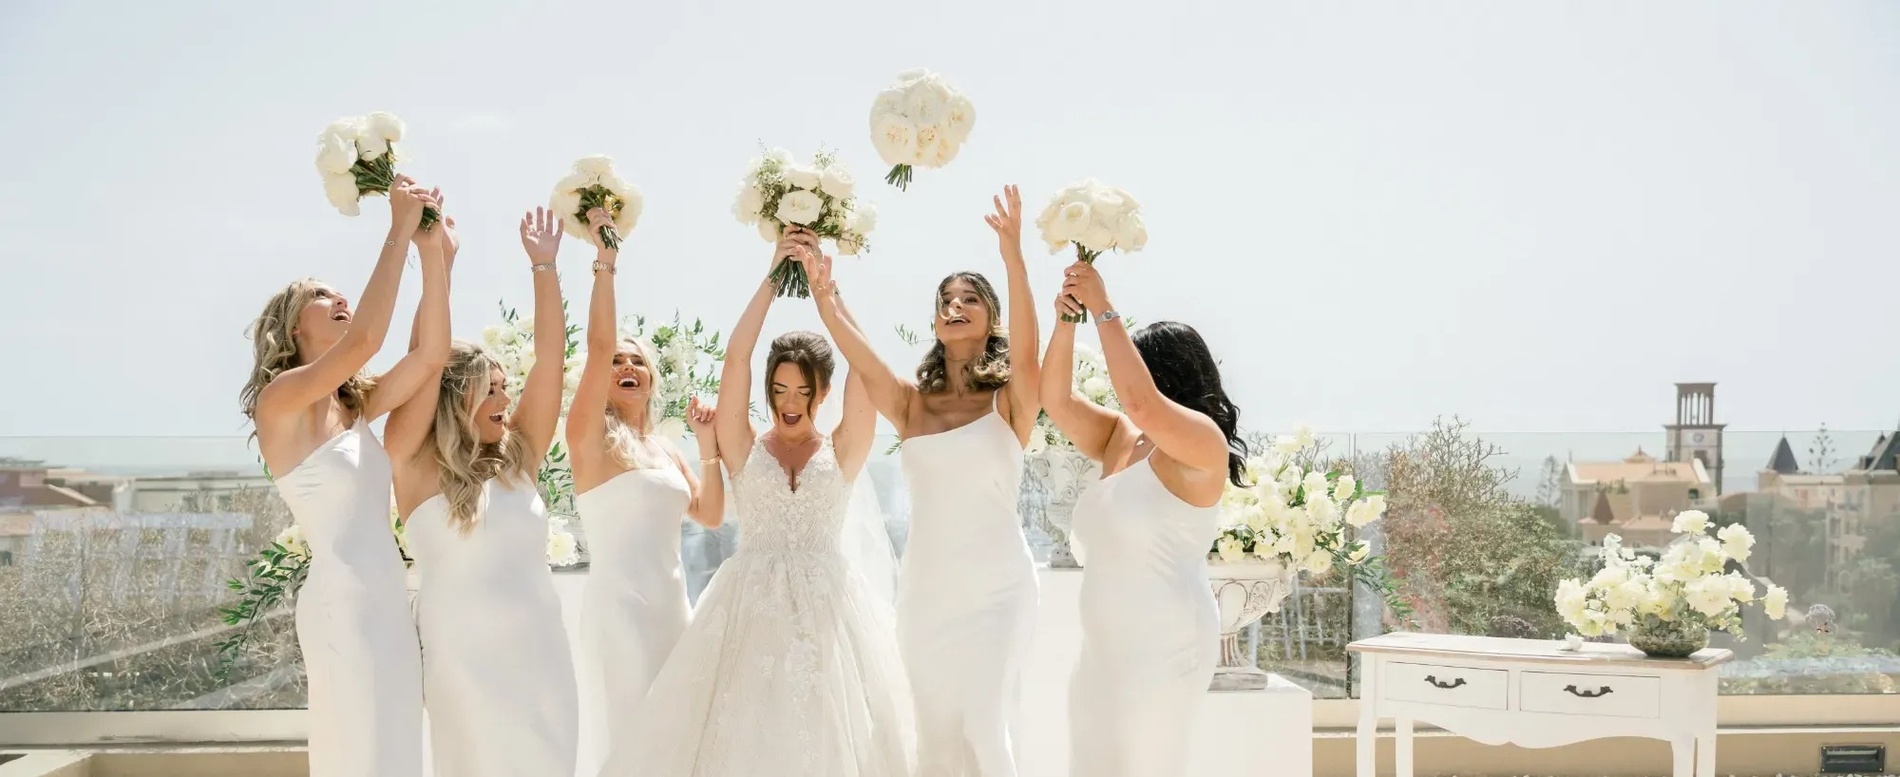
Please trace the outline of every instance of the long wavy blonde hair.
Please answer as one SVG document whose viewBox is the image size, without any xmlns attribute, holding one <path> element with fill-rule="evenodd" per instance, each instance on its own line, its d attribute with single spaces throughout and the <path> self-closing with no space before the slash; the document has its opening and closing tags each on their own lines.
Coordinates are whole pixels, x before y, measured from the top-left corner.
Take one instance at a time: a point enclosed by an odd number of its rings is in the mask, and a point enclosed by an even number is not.
<svg viewBox="0 0 1900 777">
<path fill-rule="evenodd" d="M 636 429 L 620 416 L 611 400 L 605 406 L 605 429 L 606 445 L 611 456 L 621 465 L 630 469 L 641 465 L 634 460 L 633 454 L 641 437 L 652 432 L 663 410 L 659 390 L 660 366 L 655 348 L 648 342 L 641 338 L 623 337 L 617 345 L 631 346 L 641 357 L 649 370 L 648 388 L 649 398 L 646 415 L 642 428 Z"/>
<path fill-rule="evenodd" d="M 280 374 L 305 363 L 305 356 L 300 351 L 294 334 L 301 312 L 325 286 L 315 279 L 306 278 L 291 283 L 272 296 L 248 329 L 247 336 L 253 341 L 254 357 L 253 369 L 240 394 L 241 411 L 253 422 L 252 438 L 256 437 L 255 418 L 257 402 L 264 388 Z M 336 400 L 351 413 L 360 415 L 376 382 L 368 374 L 359 371 L 336 389 Z"/>
<path fill-rule="evenodd" d="M 439 484 L 449 507 L 450 525 L 463 533 L 471 529 L 484 506 L 484 484 L 495 477 L 517 485 L 531 484 L 538 459 L 529 453 L 524 436 L 507 427 L 499 443 L 481 443 L 476 424 L 476 411 L 490 384 L 490 372 L 499 366 L 497 361 L 479 345 L 459 340 L 452 343 L 450 356 L 442 371 L 437 406 L 430 432 L 431 449 L 438 469 Z"/>
</svg>

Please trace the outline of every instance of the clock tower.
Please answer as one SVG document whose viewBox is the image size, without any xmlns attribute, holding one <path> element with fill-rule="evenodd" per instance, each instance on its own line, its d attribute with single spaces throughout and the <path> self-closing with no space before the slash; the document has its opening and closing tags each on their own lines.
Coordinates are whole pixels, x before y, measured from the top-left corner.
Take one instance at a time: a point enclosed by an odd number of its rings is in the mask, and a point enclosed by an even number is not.
<svg viewBox="0 0 1900 777">
<path fill-rule="evenodd" d="M 1713 480 L 1718 495 L 1722 490 L 1723 456 L 1722 436 L 1725 424 L 1716 423 L 1714 412 L 1714 383 L 1677 383 L 1677 413 L 1675 423 L 1665 425 L 1667 440 L 1666 460 L 1676 462 L 1701 461 Z"/>
</svg>

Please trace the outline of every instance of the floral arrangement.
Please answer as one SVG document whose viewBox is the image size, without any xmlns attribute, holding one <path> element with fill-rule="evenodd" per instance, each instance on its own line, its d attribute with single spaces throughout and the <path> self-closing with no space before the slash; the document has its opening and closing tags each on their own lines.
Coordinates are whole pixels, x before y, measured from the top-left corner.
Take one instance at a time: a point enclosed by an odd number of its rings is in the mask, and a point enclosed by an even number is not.
<svg viewBox="0 0 1900 777">
<path fill-rule="evenodd" d="M 1344 468 L 1310 469 L 1300 462 L 1311 460 L 1316 441 L 1311 429 L 1301 426 L 1292 434 L 1276 437 L 1272 450 L 1248 460 L 1245 476 L 1254 485 L 1245 488 L 1229 485 L 1220 505 L 1224 525 L 1209 554 L 1224 563 L 1240 563 L 1253 559 L 1278 560 L 1286 566 L 1315 574 L 1326 574 L 1337 564 L 1357 568 L 1366 562 L 1370 551 L 1365 542 L 1348 538 L 1348 528 L 1360 528 L 1380 519 L 1386 510 L 1384 492 L 1370 491 Z"/>
<path fill-rule="evenodd" d="M 550 209 L 561 216 L 564 232 L 582 240 L 589 240 L 589 220 L 586 213 L 597 207 L 605 209 L 613 221 L 612 225 L 599 228 L 601 241 L 608 249 L 617 249 L 623 236 L 630 234 L 642 211 L 643 199 L 640 190 L 615 172 L 610 157 L 594 155 L 576 161 L 571 172 L 557 183 L 550 201 Z"/>
<path fill-rule="evenodd" d="M 1605 537 L 1602 547 L 1603 568 L 1587 581 L 1571 578 L 1560 582 L 1554 600 L 1559 615 L 1583 637 L 1607 636 L 1622 630 L 1642 628 L 1647 620 L 1734 634 L 1740 630 L 1740 606 L 1756 600 L 1755 583 L 1738 572 L 1725 572 L 1729 562 L 1747 561 L 1755 540 L 1745 527 L 1735 523 L 1712 533 L 1708 515 L 1692 510 L 1677 514 L 1671 531 L 1680 536 L 1667 547 L 1659 560 L 1651 560 L 1624 546 L 1618 534 Z M 1760 600 L 1768 617 L 1782 619 L 1788 598 L 1786 589 L 1768 584 Z"/>
<path fill-rule="evenodd" d="M 387 195 L 396 180 L 395 164 L 399 161 L 394 144 L 404 136 L 405 125 L 398 117 L 386 112 L 375 112 L 362 117 L 346 117 L 332 122 L 319 134 L 315 163 L 323 181 L 326 196 L 330 203 L 346 216 L 360 215 L 360 198 L 371 195 Z M 429 230 L 441 217 L 434 207 L 425 207 L 419 229 Z"/>
<path fill-rule="evenodd" d="M 893 166 L 884 180 L 904 191 L 912 179 L 913 167 L 941 168 L 953 160 L 972 131 L 975 119 L 974 107 L 968 98 L 950 86 L 942 76 L 923 69 L 913 69 L 897 74 L 896 83 L 876 95 L 870 114 L 870 127 L 873 144 L 883 161 Z"/>
<path fill-rule="evenodd" d="M 504 373 L 506 389 L 511 398 L 510 413 L 518 400 L 527 377 L 536 361 L 533 344 L 534 319 L 532 315 L 524 316 L 502 302 L 500 307 L 501 323 L 484 328 L 482 337 L 484 346 L 499 363 Z M 574 391 L 577 387 L 586 356 L 580 348 L 580 326 L 571 323 L 565 299 L 562 314 L 567 323 L 563 370 L 564 381 L 560 415 L 565 416 L 571 404 Z"/>
<path fill-rule="evenodd" d="M 876 212 L 871 204 L 854 198 L 855 180 L 834 154 L 822 151 L 814 154 L 810 163 L 798 166 L 784 149 L 773 149 L 751 161 L 732 210 L 739 223 L 757 226 L 760 236 L 768 242 L 777 242 L 788 224 L 805 227 L 824 238 L 833 240 L 842 255 L 856 255 L 869 249 L 865 237 L 875 228 Z M 780 297 L 809 298 L 809 282 L 801 265 L 787 259 L 774 268 L 771 276 Z"/>
<path fill-rule="evenodd" d="M 1138 202 L 1125 191 L 1088 179 L 1066 187 L 1056 193 L 1036 220 L 1036 225 L 1053 255 L 1072 243 L 1079 261 L 1093 263 L 1100 254 L 1114 249 L 1128 254 L 1144 250 L 1148 238 Z M 1064 321 L 1086 322 L 1086 315 L 1072 316 L 1064 314 Z"/>
</svg>

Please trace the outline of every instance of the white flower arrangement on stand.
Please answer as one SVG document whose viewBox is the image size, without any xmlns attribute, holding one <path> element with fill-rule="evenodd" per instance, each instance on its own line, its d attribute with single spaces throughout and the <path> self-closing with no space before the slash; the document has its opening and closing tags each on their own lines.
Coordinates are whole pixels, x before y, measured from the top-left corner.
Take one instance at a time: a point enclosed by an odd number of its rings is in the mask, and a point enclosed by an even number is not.
<svg viewBox="0 0 1900 777">
<path fill-rule="evenodd" d="M 1299 427 L 1294 434 L 1278 436 L 1272 449 L 1247 461 L 1245 478 L 1254 485 L 1244 488 L 1229 484 L 1220 505 L 1224 526 L 1210 550 L 1210 561 L 1233 564 L 1259 561 L 1278 562 L 1288 568 L 1323 575 L 1339 564 L 1356 569 L 1368 561 L 1369 548 L 1365 542 L 1349 537 L 1349 530 L 1363 527 L 1381 519 L 1386 509 L 1384 492 L 1368 490 L 1352 475 L 1339 468 L 1324 471 L 1307 469 L 1297 462 L 1301 455 L 1314 449 L 1316 440 L 1309 428 Z"/>
<path fill-rule="evenodd" d="M 867 235 L 876 227 L 876 208 L 855 197 L 855 181 L 846 167 L 830 152 L 818 151 L 807 165 L 794 164 L 790 154 L 782 149 L 772 149 L 750 163 L 731 212 L 740 223 L 756 227 L 762 240 L 777 242 L 788 225 L 801 226 L 835 243 L 840 254 L 854 256 L 868 250 Z M 771 276 L 780 297 L 808 298 L 811 290 L 802 265 L 788 259 L 774 268 Z"/>
<path fill-rule="evenodd" d="M 360 214 L 360 198 L 372 195 L 387 195 L 396 180 L 395 164 L 399 161 L 394 144 L 404 137 L 405 125 L 398 117 L 386 112 L 374 112 L 362 117 L 348 117 L 336 120 L 326 127 L 318 136 L 315 163 L 323 182 L 326 198 L 339 212 L 352 217 Z M 439 221 L 440 213 L 433 207 L 425 207 L 418 229 L 426 231 Z"/>
<path fill-rule="evenodd" d="M 1107 186 L 1093 179 L 1086 179 L 1062 189 L 1054 195 L 1035 222 L 1052 255 L 1070 245 L 1074 246 L 1078 260 L 1092 264 L 1101 254 L 1111 250 L 1129 253 L 1143 251 L 1148 240 L 1148 235 L 1138 202 L 1124 190 Z M 1071 316 L 1064 314 L 1064 320 L 1078 323 L 1086 321 L 1087 315 Z"/>
<path fill-rule="evenodd" d="M 1727 571 L 1728 564 L 1746 562 L 1756 539 L 1739 523 L 1714 531 L 1705 512 L 1692 510 L 1676 515 L 1671 531 L 1680 536 L 1665 549 L 1659 560 L 1652 560 L 1623 545 L 1620 535 L 1605 536 L 1601 550 L 1602 569 L 1587 581 L 1572 578 L 1561 581 L 1553 601 L 1559 615 L 1583 637 L 1600 637 L 1627 631 L 1630 644 L 1655 657 L 1684 657 L 1706 646 L 1710 630 L 1737 634 L 1741 626 L 1741 606 L 1757 600 L 1755 582 L 1741 572 Z M 1784 616 L 1788 592 L 1771 583 L 1762 589 L 1761 602 L 1768 617 L 1778 620 Z"/>
<path fill-rule="evenodd" d="M 893 166 L 884 180 L 902 190 L 906 190 L 913 177 L 914 167 L 942 168 L 955 158 L 973 130 L 975 115 L 973 104 L 940 75 L 923 69 L 913 69 L 897 74 L 896 83 L 876 95 L 870 114 L 870 127 L 873 144 L 883 161 Z"/>
<path fill-rule="evenodd" d="M 600 228 L 600 239 L 609 249 L 618 249 L 622 237 L 632 231 L 643 209 L 643 198 L 640 190 L 615 172 L 610 157 L 594 155 L 576 161 L 571 172 L 557 183 L 550 201 L 550 209 L 561 217 L 565 233 L 590 243 L 588 212 L 597 207 L 605 209 L 614 223 Z"/>
</svg>

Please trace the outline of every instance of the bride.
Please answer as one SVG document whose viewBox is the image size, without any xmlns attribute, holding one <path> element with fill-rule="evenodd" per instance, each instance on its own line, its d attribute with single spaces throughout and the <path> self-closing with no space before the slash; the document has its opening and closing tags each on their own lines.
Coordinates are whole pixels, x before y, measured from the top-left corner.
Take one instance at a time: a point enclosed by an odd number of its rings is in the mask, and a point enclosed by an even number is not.
<svg viewBox="0 0 1900 777">
<path fill-rule="evenodd" d="M 770 430 L 758 435 L 745 410 L 752 380 L 751 357 L 774 295 L 774 284 L 762 278 L 729 343 L 713 425 L 720 458 L 733 477 L 742 535 L 739 549 L 718 571 L 699 600 L 691 623 L 648 691 L 633 738 L 616 744 L 601 774 L 653 777 L 747 777 L 768 774 L 790 777 L 902 777 L 911 769 L 910 703 L 887 600 L 873 589 L 864 566 L 848 560 L 846 526 L 853 485 L 871 451 L 876 413 L 856 375 L 846 380 L 843 417 L 830 437 L 818 432 L 812 416 L 829 391 L 835 360 L 829 343 L 816 333 L 797 331 L 776 337 L 767 352 L 765 401 L 772 418 Z M 816 259 L 800 240 L 791 236 L 778 242 L 772 262 Z M 724 500 L 718 467 L 708 467 L 702 500 Z M 693 418 L 697 433 L 705 434 L 704 413 Z"/>
</svg>

